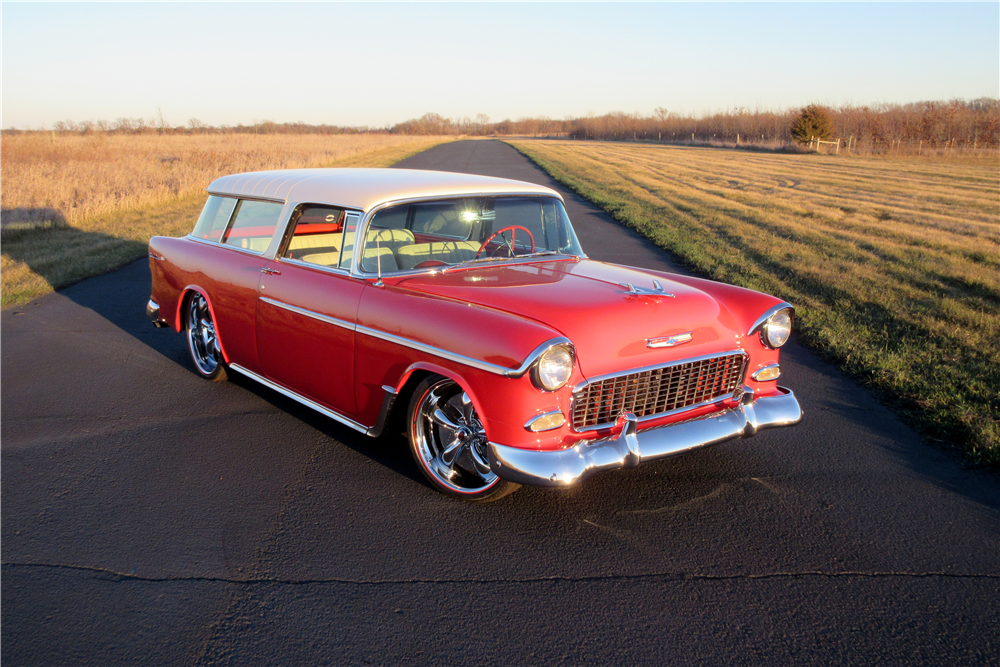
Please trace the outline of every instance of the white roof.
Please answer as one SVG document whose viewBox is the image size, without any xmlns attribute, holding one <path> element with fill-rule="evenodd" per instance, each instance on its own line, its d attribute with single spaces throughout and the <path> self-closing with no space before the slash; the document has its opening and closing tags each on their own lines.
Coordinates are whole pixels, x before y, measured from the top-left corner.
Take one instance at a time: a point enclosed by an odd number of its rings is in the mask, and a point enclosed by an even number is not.
<svg viewBox="0 0 1000 667">
<path fill-rule="evenodd" d="M 290 201 L 334 204 L 366 211 L 383 202 L 412 198 L 503 194 L 508 193 L 549 195 L 562 199 L 558 193 L 549 188 L 521 181 L 447 172 L 404 169 L 329 168 L 325 169 L 303 169 L 254 172 L 224 176 L 214 181 L 208 188 L 208 193 Z"/>
</svg>

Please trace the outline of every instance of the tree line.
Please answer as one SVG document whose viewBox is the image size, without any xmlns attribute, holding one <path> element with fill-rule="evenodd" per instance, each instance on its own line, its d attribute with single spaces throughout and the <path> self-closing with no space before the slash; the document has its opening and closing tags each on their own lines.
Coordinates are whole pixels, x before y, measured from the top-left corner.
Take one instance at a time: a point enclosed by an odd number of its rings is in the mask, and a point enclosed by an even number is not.
<svg viewBox="0 0 1000 667">
<path fill-rule="evenodd" d="M 382 133 L 416 135 L 529 136 L 565 137 L 588 140 L 625 140 L 724 145 L 741 145 L 777 148 L 794 144 L 793 127 L 806 110 L 796 109 L 777 111 L 741 108 L 702 116 L 679 114 L 660 107 L 650 115 L 620 112 L 559 120 L 542 117 L 533 117 L 493 122 L 485 115 L 452 119 L 433 113 L 384 127 L 352 126 L 261 121 L 249 125 L 211 126 L 193 117 L 184 125 L 172 125 L 162 118 L 120 118 L 114 121 L 60 121 L 53 124 L 51 131 L 61 133 L 164 134 L 221 133 L 252 134 L 339 134 Z M 1000 148 L 1000 99 L 980 98 L 972 101 L 959 100 L 821 108 L 831 123 L 831 135 L 851 143 L 855 152 L 879 153 L 907 147 L 948 148 Z M 3 133 L 17 133 L 14 128 Z"/>
</svg>

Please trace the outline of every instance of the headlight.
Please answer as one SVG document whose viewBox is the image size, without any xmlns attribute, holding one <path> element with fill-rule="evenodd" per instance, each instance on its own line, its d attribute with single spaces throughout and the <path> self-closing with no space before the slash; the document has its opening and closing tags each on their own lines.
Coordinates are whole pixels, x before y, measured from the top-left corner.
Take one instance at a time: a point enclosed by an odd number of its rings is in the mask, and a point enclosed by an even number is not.
<svg viewBox="0 0 1000 667">
<path fill-rule="evenodd" d="M 555 345 L 540 355 L 533 368 L 532 378 L 538 388 L 547 391 L 555 391 L 567 383 L 572 373 L 574 360 L 572 350 L 564 345 Z"/>
<path fill-rule="evenodd" d="M 761 338 L 765 345 L 772 348 L 778 348 L 786 343 L 790 335 L 792 323 L 791 311 L 787 309 L 783 309 L 772 315 L 766 322 L 761 330 Z"/>
</svg>

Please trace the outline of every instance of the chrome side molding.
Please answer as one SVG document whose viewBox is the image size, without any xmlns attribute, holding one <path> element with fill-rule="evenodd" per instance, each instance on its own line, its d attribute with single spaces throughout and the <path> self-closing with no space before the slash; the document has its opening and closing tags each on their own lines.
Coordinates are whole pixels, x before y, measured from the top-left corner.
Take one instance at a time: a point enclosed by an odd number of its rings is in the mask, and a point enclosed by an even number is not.
<svg viewBox="0 0 1000 667">
<path fill-rule="evenodd" d="M 334 411 L 328 409 L 312 400 L 267 379 L 237 364 L 230 364 L 228 368 L 256 381 L 273 390 L 312 409 L 361 433 L 368 433 L 369 428 Z"/>
</svg>

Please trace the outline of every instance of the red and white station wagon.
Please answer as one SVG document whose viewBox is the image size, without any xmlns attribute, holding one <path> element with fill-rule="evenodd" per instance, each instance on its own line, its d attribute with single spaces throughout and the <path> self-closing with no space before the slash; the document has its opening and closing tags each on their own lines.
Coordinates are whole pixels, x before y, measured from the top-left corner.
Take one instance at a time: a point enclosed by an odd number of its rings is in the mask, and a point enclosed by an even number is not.
<svg viewBox="0 0 1000 667">
<path fill-rule="evenodd" d="M 495 500 L 523 485 L 568 486 L 596 472 L 624 467 L 800 421 L 802 412 L 791 390 L 779 386 L 779 349 L 789 338 L 794 308 L 772 296 L 707 280 L 591 261 L 584 255 L 557 191 L 524 182 L 450 173 L 395 169 L 310 169 L 239 174 L 216 179 L 195 229 L 184 238 L 155 237 L 148 243 L 153 290 L 147 311 L 154 323 L 186 334 L 196 370 L 208 380 L 223 380 L 230 372 L 246 376 L 371 437 L 381 434 L 394 411 L 404 411 L 411 452 L 432 487 L 468 500 Z"/>
</svg>

